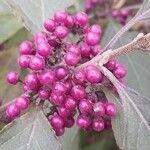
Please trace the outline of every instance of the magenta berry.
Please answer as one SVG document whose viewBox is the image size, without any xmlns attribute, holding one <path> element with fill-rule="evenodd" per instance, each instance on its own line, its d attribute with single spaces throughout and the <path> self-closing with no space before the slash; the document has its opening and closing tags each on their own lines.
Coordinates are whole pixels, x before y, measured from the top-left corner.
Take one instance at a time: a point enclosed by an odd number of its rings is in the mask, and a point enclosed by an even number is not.
<svg viewBox="0 0 150 150">
<path fill-rule="evenodd" d="M 99 25 L 95 24 L 90 27 L 90 32 L 91 32 L 101 35 L 102 31 L 101 27 Z"/>
<path fill-rule="evenodd" d="M 59 80 L 63 79 L 67 76 L 69 72 L 67 71 L 69 70 L 64 67 L 58 67 L 57 69 L 56 67 L 55 74 L 56 78 Z"/>
<path fill-rule="evenodd" d="M 15 102 L 15 105 L 19 108 L 17 109 L 23 110 L 28 108 L 30 101 L 28 97 L 24 96 L 21 96 L 17 98 Z"/>
<path fill-rule="evenodd" d="M 60 94 L 56 92 L 52 92 L 49 99 L 52 104 L 54 105 L 58 105 L 59 106 L 63 104 L 65 100 L 65 95 Z"/>
<path fill-rule="evenodd" d="M 88 102 L 90 101 L 86 99 L 82 99 L 81 101 L 80 99 L 79 105 L 79 109 L 82 114 L 92 114 L 93 110 L 93 107 L 91 102 Z"/>
<path fill-rule="evenodd" d="M 38 95 L 41 100 L 44 100 L 49 99 L 50 93 L 50 91 L 46 89 L 42 89 L 38 91 Z"/>
<path fill-rule="evenodd" d="M 73 110 L 77 107 L 77 101 L 71 97 L 67 97 L 69 98 L 66 98 L 65 103 L 66 104 L 64 104 L 66 108 L 72 111 Z"/>
<path fill-rule="evenodd" d="M 28 89 L 36 91 L 38 89 L 39 85 L 39 81 L 36 74 L 35 73 L 31 73 L 31 74 L 26 75 L 25 79 L 25 83 L 28 88 Z"/>
<path fill-rule="evenodd" d="M 20 46 L 20 54 L 22 54 L 26 55 L 31 54 L 32 50 L 32 43 L 29 41 L 25 41 L 21 43 Z"/>
<path fill-rule="evenodd" d="M 57 26 L 55 30 L 55 33 L 58 38 L 63 39 L 68 35 L 68 29 L 64 26 Z"/>
<path fill-rule="evenodd" d="M 67 55 L 64 56 L 64 59 L 67 65 L 72 66 L 76 66 L 80 60 L 80 56 L 79 56 L 74 53 L 69 52 L 65 54 Z"/>
<path fill-rule="evenodd" d="M 77 24 L 81 26 L 83 26 L 87 25 L 88 21 L 88 17 L 86 13 L 82 12 L 80 12 L 76 14 L 75 19 Z"/>
<path fill-rule="evenodd" d="M 83 84 L 85 82 L 86 78 L 84 70 L 77 70 L 79 71 L 75 71 L 74 76 L 74 78 L 73 79 L 76 84 Z"/>
<path fill-rule="evenodd" d="M 89 46 L 85 44 L 83 44 L 80 48 L 81 52 L 81 56 L 84 58 L 89 58 L 91 50 Z"/>
<path fill-rule="evenodd" d="M 100 41 L 100 35 L 96 33 L 92 32 L 88 32 L 85 37 L 85 42 L 88 44 L 86 45 L 93 46 L 97 45 Z"/>
<path fill-rule="evenodd" d="M 75 44 L 70 44 L 67 49 L 67 51 L 73 53 L 78 56 L 81 54 L 80 48 Z"/>
<path fill-rule="evenodd" d="M 69 28 L 73 27 L 74 23 L 74 20 L 72 16 L 67 16 L 67 18 L 65 24 L 66 27 Z"/>
<path fill-rule="evenodd" d="M 82 129 L 86 129 L 87 128 L 91 125 L 91 121 L 90 117 L 83 115 L 79 115 L 76 122 L 78 127 Z"/>
<path fill-rule="evenodd" d="M 49 85 L 49 86 L 53 84 L 55 80 L 55 75 L 53 71 L 49 70 L 44 70 L 44 71 L 40 73 L 38 77 L 41 84 L 44 85 Z"/>
<path fill-rule="evenodd" d="M 98 55 L 97 54 L 102 52 L 104 50 L 99 46 L 99 45 L 92 48 L 91 49 L 91 54 L 94 56 Z"/>
<path fill-rule="evenodd" d="M 104 120 L 101 118 L 97 118 L 99 119 L 94 119 L 92 122 L 92 126 L 95 131 L 99 132 L 103 130 L 104 130 Z"/>
<path fill-rule="evenodd" d="M 103 77 L 102 73 L 100 71 L 96 66 L 90 65 L 91 66 L 87 66 L 85 70 L 86 78 L 88 82 L 93 83 L 100 83 L 102 81 Z"/>
<path fill-rule="evenodd" d="M 19 80 L 19 74 L 17 72 L 13 71 L 12 71 L 8 73 L 7 76 L 7 81 L 8 83 L 13 85 L 17 84 L 17 83 Z"/>
<path fill-rule="evenodd" d="M 45 63 L 43 59 L 42 58 L 37 56 L 33 56 L 32 58 L 31 56 L 29 67 L 30 65 L 30 68 L 36 71 L 43 69 L 45 67 Z"/>
<path fill-rule="evenodd" d="M 63 11 L 58 11 L 56 12 L 54 17 L 56 22 L 63 23 L 65 23 L 67 19 L 68 15 L 67 12 Z"/>
<path fill-rule="evenodd" d="M 18 108 L 15 104 L 13 104 L 9 105 L 6 109 L 6 116 L 10 118 L 11 119 L 15 119 L 17 117 L 19 117 L 17 116 L 21 113 L 20 112 Z"/>
<path fill-rule="evenodd" d="M 124 65 L 120 64 L 117 64 L 116 68 L 113 70 L 114 75 L 119 79 L 125 77 L 126 73 L 127 75 L 127 70 Z"/>
<path fill-rule="evenodd" d="M 67 128 L 70 128 L 74 125 L 75 121 L 73 117 L 69 117 L 65 119 L 65 125 L 63 125 Z"/>
<path fill-rule="evenodd" d="M 113 117 L 116 116 L 117 112 L 117 108 L 116 108 L 115 104 L 111 103 L 107 103 L 105 107 L 105 111 L 106 115 L 111 116 L 109 117 Z"/>
<path fill-rule="evenodd" d="M 52 53 L 52 49 L 48 43 L 44 42 L 40 43 L 37 47 L 37 50 L 38 54 L 44 57 L 48 56 Z"/>
<path fill-rule="evenodd" d="M 58 115 L 53 115 L 55 116 L 52 116 L 50 120 L 49 119 L 51 126 L 55 129 L 59 129 L 64 127 L 64 120 L 62 119 L 63 118 Z"/>
<path fill-rule="evenodd" d="M 83 86 L 77 85 L 73 87 L 71 91 L 71 96 L 76 100 L 80 100 L 86 97 L 86 95 L 85 88 Z"/>
<path fill-rule="evenodd" d="M 52 19 L 48 19 L 44 22 L 44 26 L 47 31 L 52 32 L 55 30 L 55 23 Z"/>
<path fill-rule="evenodd" d="M 64 128 L 60 128 L 56 129 L 54 127 L 54 129 L 56 136 L 62 136 L 64 134 L 65 130 Z"/>
<path fill-rule="evenodd" d="M 116 60 L 111 60 L 104 66 L 108 69 L 111 70 L 111 71 L 115 69 L 116 65 Z"/>
<path fill-rule="evenodd" d="M 62 82 L 56 82 L 53 87 L 52 90 L 53 92 L 57 92 L 59 94 L 65 94 L 66 92 L 66 87 L 64 83 Z"/>
<path fill-rule="evenodd" d="M 29 67 L 30 59 L 31 58 L 27 55 L 21 55 L 18 60 L 18 66 L 19 64 L 20 68 L 25 69 Z"/>
<path fill-rule="evenodd" d="M 71 111 L 65 107 L 64 106 L 60 106 L 58 109 L 58 113 L 62 118 L 66 118 L 70 116 L 71 115 Z"/>
<path fill-rule="evenodd" d="M 97 117 L 99 116 L 103 116 L 105 113 L 105 108 L 102 102 L 98 102 L 94 104 L 93 109 L 93 115 Z"/>
<path fill-rule="evenodd" d="M 64 82 L 66 89 L 66 94 L 69 94 L 73 86 L 73 82 L 69 79 Z"/>
</svg>

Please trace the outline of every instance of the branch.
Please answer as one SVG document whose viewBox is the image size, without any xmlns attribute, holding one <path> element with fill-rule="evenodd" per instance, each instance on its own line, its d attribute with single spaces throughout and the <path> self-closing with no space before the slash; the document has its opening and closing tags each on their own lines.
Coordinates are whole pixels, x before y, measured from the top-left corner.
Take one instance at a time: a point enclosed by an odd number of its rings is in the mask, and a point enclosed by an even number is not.
<svg viewBox="0 0 150 150">
<path fill-rule="evenodd" d="M 139 50 L 141 50 L 145 52 L 146 51 L 150 51 L 150 33 L 149 33 L 145 35 L 142 33 L 140 33 L 133 41 L 121 47 L 114 50 L 108 50 L 106 51 L 101 54 L 99 54 L 89 61 L 77 67 L 77 69 L 81 69 L 89 65 L 103 66 L 104 65 L 111 59 L 113 59 L 123 54 L 126 54 L 132 51 Z"/>
</svg>

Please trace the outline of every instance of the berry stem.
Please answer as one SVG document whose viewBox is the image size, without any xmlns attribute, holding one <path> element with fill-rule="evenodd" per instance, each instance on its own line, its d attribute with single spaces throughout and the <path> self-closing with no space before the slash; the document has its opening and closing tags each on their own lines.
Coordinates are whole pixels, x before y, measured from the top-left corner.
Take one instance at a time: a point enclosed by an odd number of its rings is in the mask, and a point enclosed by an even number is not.
<svg viewBox="0 0 150 150">
<path fill-rule="evenodd" d="M 131 42 L 121 47 L 114 50 L 108 50 L 104 52 L 101 54 L 99 54 L 89 61 L 81 65 L 76 68 L 77 69 L 85 68 L 86 66 L 91 65 L 93 64 L 99 66 L 97 65 L 101 65 L 101 66 L 105 64 L 111 59 L 115 58 L 123 54 L 126 54 L 132 51 L 138 50 L 142 50 L 143 52 L 150 51 L 150 33 L 149 33 L 145 35 L 142 34 L 144 33 L 139 33 L 141 34 L 138 34 L 136 38 Z"/>
</svg>

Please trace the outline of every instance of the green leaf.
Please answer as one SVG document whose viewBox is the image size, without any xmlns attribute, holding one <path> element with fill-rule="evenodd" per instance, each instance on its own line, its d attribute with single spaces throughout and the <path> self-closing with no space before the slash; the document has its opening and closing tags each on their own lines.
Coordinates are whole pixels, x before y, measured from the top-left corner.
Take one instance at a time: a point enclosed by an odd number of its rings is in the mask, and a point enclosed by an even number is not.
<svg viewBox="0 0 150 150">
<path fill-rule="evenodd" d="M 18 14 L 16 15 L 23 20 L 26 26 L 32 33 L 36 32 L 42 28 L 42 24 L 46 18 L 48 18 L 52 17 L 57 10 L 61 10 L 66 9 L 71 6 L 77 3 L 77 1 L 75 0 L 58 0 L 60 1 L 52 0 L 16 0 L 6 0 L 3 2 L 6 2 L 10 7 L 14 13 L 14 14 Z"/>
<path fill-rule="evenodd" d="M 21 23 L 12 15 L 10 14 L 3 14 L 1 15 L 0 13 L 0 44 L 4 43 L 4 42 L 10 38 L 16 33 L 23 27 Z"/>
<path fill-rule="evenodd" d="M 18 57 L 19 54 L 17 49 L 16 48 L 12 48 L 12 49 L 5 50 L 1 52 L 0 53 L 0 70 L 1 68 L 0 73 L 0 96 L 3 98 L 4 102 L 5 103 L 13 99 L 20 94 L 20 85 L 12 86 L 7 84 L 6 79 L 5 79 L 8 72 L 14 70 L 19 71 L 16 61 Z"/>
<path fill-rule="evenodd" d="M 49 123 L 46 118 L 41 111 L 34 111 L 36 112 L 28 113 L 8 125 L 0 132 L 0 149 L 3 150 L 47 150 L 61 150 L 62 148 L 60 143 L 56 137 L 55 137 L 53 132 L 50 127 Z"/>
<path fill-rule="evenodd" d="M 122 56 L 118 59 L 128 68 L 128 73 L 125 79 L 126 82 L 128 86 L 138 91 L 142 94 L 148 97 L 150 97 L 150 91 L 149 93 L 150 86 L 149 82 L 150 74 L 149 68 L 150 64 L 150 53 L 146 53 L 136 51 Z M 115 34 L 119 30 L 121 26 L 116 23 L 112 22 L 108 25 L 108 28 L 107 28 L 102 41 L 103 45 L 104 46 Z M 122 46 L 130 42 L 136 37 L 137 33 L 135 32 L 127 32 L 123 37 L 119 39 L 117 43 L 113 46 L 113 48 L 117 48 Z"/>
<path fill-rule="evenodd" d="M 123 150 L 149 150 L 150 148 L 150 143 L 149 145 L 150 137 L 150 124 L 149 126 L 150 118 L 150 109 L 149 111 L 150 105 L 150 99 L 146 98 L 140 94 L 133 90 L 128 88 L 123 88 L 119 81 L 115 78 L 113 74 L 104 67 L 102 67 L 102 71 L 106 76 L 114 85 L 116 88 L 119 94 L 120 98 L 116 96 L 113 95 L 110 91 L 104 90 L 105 94 L 109 101 L 116 103 L 118 109 L 118 113 L 116 117 L 112 119 L 112 124 L 114 133 L 118 146 Z"/>
</svg>

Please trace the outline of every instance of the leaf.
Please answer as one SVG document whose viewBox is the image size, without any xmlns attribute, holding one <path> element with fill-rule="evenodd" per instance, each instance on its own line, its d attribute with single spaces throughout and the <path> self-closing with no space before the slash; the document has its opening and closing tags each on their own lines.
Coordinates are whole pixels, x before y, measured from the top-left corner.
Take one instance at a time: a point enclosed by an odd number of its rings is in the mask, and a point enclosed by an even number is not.
<svg viewBox="0 0 150 150">
<path fill-rule="evenodd" d="M 4 42 L 14 35 L 16 33 L 23 27 L 22 25 L 13 15 L 9 14 L 2 14 L 4 15 L 0 15 L 0 44 L 4 43 Z"/>
<path fill-rule="evenodd" d="M 112 118 L 112 123 L 113 129 L 117 144 L 119 145 L 120 149 L 125 150 L 149 150 L 150 148 L 150 143 L 149 145 L 150 137 L 150 110 L 149 111 L 150 105 L 150 99 L 146 98 L 140 94 L 128 88 L 123 88 L 119 81 L 115 78 L 113 74 L 104 67 L 101 67 L 102 71 L 106 76 L 114 85 L 119 93 L 120 99 L 116 96 L 115 97 L 112 93 L 105 90 L 104 91 L 108 100 L 113 102 L 117 104 L 118 111 L 118 115 L 113 119 Z"/>
<path fill-rule="evenodd" d="M 150 19 L 150 1 L 148 0 L 144 0 L 142 5 L 141 6 L 141 7 L 135 16 L 135 17 L 132 18 L 125 26 L 121 28 L 109 42 L 106 46 L 104 50 L 107 50 L 112 48 L 119 39 L 124 34 L 134 25 L 140 21 L 148 19 Z"/>
<path fill-rule="evenodd" d="M 0 53 L 0 70 L 1 68 L 0 73 L 0 95 L 3 99 L 5 104 L 8 101 L 13 99 L 20 94 L 20 85 L 12 86 L 7 84 L 6 79 L 5 79 L 8 72 L 13 70 L 18 71 L 19 71 L 16 61 L 18 57 L 19 53 L 17 49 L 13 48 L 11 49 L 5 50 L 1 52 Z"/>
<path fill-rule="evenodd" d="M 0 150 L 48 150 L 61 150 L 61 146 L 59 142 L 54 135 L 54 134 L 50 127 L 49 123 L 41 111 L 34 111 L 36 112 L 28 113 L 8 125 L 0 132 Z"/>
<path fill-rule="evenodd" d="M 42 24 L 46 18 L 50 18 L 56 11 L 66 9 L 71 6 L 75 4 L 76 4 L 76 0 L 58 0 L 60 1 L 52 0 L 16 0 L 6 0 L 3 2 L 6 2 L 10 7 L 13 12 L 19 17 L 23 20 L 26 26 L 32 33 L 36 32 L 42 28 Z"/>
<path fill-rule="evenodd" d="M 148 68 L 149 68 L 150 64 L 150 54 L 148 53 L 144 53 L 136 51 L 137 52 L 131 53 L 130 53 L 119 58 L 120 61 L 128 68 L 128 72 L 126 77 L 125 80 L 128 86 L 135 89 L 145 96 L 150 97 L 150 91 L 149 93 L 150 86 L 149 82 L 150 72 Z M 111 22 L 108 26 L 102 40 L 103 47 L 113 36 L 121 27 L 121 26 L 114 22 Z M 113 47 L 114 49 L 122 46 L 128 43 L 134 39 L 136 37 L 137 33 L 135 32 L 128 32 L 122 37 L 121 37 Z"/>
</svg>

